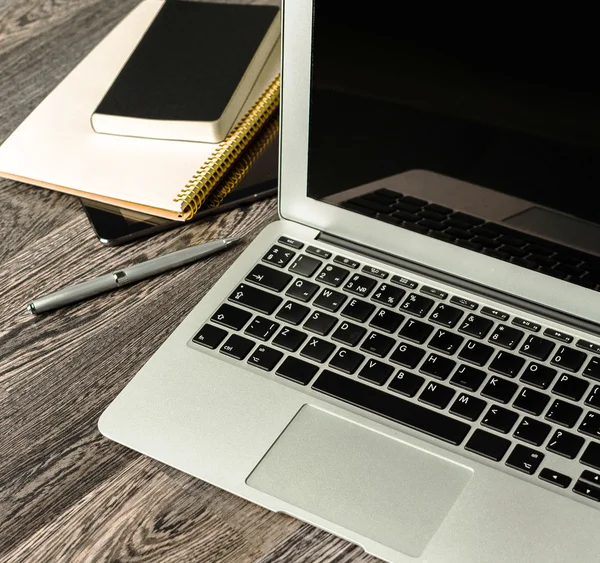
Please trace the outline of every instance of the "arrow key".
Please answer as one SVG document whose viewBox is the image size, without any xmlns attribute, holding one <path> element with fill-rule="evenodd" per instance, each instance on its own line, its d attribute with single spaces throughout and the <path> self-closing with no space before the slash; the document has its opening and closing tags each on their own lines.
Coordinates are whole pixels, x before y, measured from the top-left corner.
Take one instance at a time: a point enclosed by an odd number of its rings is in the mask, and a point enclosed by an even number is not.
<svg viewBox="0 0 600 563">
<path fill-rule="evenodd" d="M 539 475 L 540 479 L 548 482 L 561 488 L 567 488 L 571 482 L 571 478 L 565 475 L 553 470 L 549 468 L 543 468 Z"/>
<path fill-rule="evenodd" d="M 517 444 L 508 458 L 506 462 L 506 465 L 520 471 L 530 475 L 534 474 L 544 457 L 544 454 L 520 444 Z"/>
<path fill-rule="evenodd" d="M 600 502 L 600 489 L 585 482 L 579 479 L 573 488 L 573 491 L 591 500 L 598 502 Z"/>
</svg>

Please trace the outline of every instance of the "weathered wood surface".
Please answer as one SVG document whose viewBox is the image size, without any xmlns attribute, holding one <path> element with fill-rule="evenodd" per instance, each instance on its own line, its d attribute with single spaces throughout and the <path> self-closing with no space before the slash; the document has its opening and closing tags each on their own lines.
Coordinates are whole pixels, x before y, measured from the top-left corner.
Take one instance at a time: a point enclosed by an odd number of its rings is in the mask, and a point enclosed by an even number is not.
<svg viewBox="0 0 600 563">
<path fill-rule="evenodd" d="M 69 283 L 114 268 L 218 237 L 244 234 L 248 240 L 277 215 L 274 198 L 124 247 L 104 248 L 95 238 L 77 199 L 72 197 L 0 179 L 0 560 L 6 562 L 56 561 L 217 562 L 373 562 L 356 547 L 286 516 L 274 514 L 104 439 L 95 427 L 99 415 L 242 249 L 244 245 L 210 259 L 37 319 L 23 310 L 29 299 Z M 1 0 L 0 5 L 0 142 L 4 139 L 51 90 L 139 0 Z"/>
</svg>

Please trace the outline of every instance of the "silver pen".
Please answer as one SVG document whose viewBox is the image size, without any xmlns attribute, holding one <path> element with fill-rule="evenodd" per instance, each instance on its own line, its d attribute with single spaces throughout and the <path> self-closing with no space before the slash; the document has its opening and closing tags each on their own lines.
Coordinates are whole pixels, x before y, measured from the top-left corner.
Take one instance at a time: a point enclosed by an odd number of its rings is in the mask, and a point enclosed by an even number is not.
<svg viewBox="0 0 600 563">
<path fill-rule="evenodd" d="M 47 295 L 35 299 L 27 305 L 27 310 L 34 314 L 38 314 L 59 308 L 117 288 L 122 287 L 187 264 L 221 251 L 234 243 L 239 239 L 228 238 L 199 245 L 184 249 L 137 264 L 124 269 L 115 271 L 87 281 L 67 287 Z"/>
</svg>

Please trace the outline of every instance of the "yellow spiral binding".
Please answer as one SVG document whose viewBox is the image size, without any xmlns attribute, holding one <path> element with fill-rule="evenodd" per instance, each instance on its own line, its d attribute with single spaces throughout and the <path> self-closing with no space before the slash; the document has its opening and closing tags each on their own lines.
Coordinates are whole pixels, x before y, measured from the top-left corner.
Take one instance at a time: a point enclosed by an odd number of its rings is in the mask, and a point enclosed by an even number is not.
<svg viewBox="0 0 600 563">
<path fill-rule="evenodd" d="M 268 87 L 260 98 L 250 109 L 219 145 L 203 166 L 198 170 L 180 193 L 173 200 L 181 205 L 180 217 L 186 220 L 190 219 L 195 214 L 244 150 L 251 142 L 276 110 L 279 104 L 280 86 L 280 76 L 278 75 Z"/>
<path fill-rule="evenodd" d="M 273 115 L 257 135 L 256 138 L 239 157 L 231 169 L 225 175 L 217 187 L 210 193 L 208 198 L 203 205 L 203 208 L 213 208 L 219 206 L 223 200 L 240 182 L 254 163 L 276 136 L 279 129 L 279 121 L 277 115 Z"/>
</svg>

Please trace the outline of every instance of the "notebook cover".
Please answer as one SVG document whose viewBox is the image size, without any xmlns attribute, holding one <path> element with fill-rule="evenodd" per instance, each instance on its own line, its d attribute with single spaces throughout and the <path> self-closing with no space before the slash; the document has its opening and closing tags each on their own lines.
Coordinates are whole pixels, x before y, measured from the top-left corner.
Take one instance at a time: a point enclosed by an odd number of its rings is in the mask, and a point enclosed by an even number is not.
<svg viewBox="0 0 600 563">
<path fill-rule="evenodd" d="M 182 0 L 167 0 L 146 32 L 94 113 L 131 118 L 177 122 L 215 122 L 222 116 L 261 45 L 279 13 L 279 7 L 267 6 L 197 2 Z M 260 52 L 263 63 L 274 42 L 272 33 L 266 54 L 264 44 Z M 248 85 L 238 96 L 243 100 L 248 96 Z M 244 78 L 252 85 L 257 76 Z M 127 131 L 127 122 L 123 121 L 123 131 Z M 258 74 L 261 64 L 253 73 Z"/>
<path fill-rule="evenodd" d="M 0 175 L 9 178 L 126 208 L 181 221 L 181 204 L 173 199 L 219 145 L 207 143 L 164 141 L 96 134 L 88 118 L 164 3 L 158 0 L 144 0 L 68 75 L 26 119 L 0 147 Z M 259 98 L 279 72 L 279 45 L 272 52 L 236 121 L 242 118 L 252 105 L 252 101 Z"/>
</svg>

